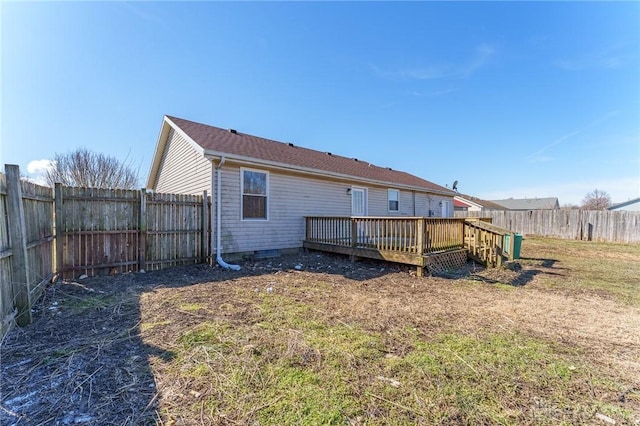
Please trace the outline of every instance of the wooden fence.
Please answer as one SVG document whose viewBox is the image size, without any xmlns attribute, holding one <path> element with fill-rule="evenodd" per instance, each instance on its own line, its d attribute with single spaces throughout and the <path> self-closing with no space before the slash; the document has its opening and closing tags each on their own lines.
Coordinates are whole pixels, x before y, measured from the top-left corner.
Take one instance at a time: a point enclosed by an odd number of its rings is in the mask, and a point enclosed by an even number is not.
<svg viewBox="0 0 640 426">
<path fill-rule="evenodd" d="M 20 179 L 20 172 L 17 166 L 5 165 L 5 174 L 0 173 L 0 317 L 2 321 L 0 332 L 0 339 L 7 332 L 14 322 L 21 326 L 31 323 L 31 302 L 37 300 L 43 288 L 43 284 L 50 280 L 53 274 L 53 208 L 54 202 L 51 188 L 43 187 Z"/>
<path fill-rule="evenodd" d="M 494 225 L 502 227 L 524 235 L 532 235 L 545 236 L 568 239 L 630 243 L 640 243 L 640 212 L 632 211 L 601 211 L 579 210 L 547 210 L 513 211 L 504 211 L 462 212 L 456 212 L 455 217 L 486 217 L 491 218 Z"/>
<path fill-rule="evenodd" d="M 210 222 L 210 203 L 205 191 L 203 195 L 157 194 L 143 190 L 119 190 L 88 188 L 75 188 L 56 185 L 55 190 L 21 180 L 18 166 L 6 165 L 4 174 L 0 172 L 0 303 L 0 340 L 13 324 L 24 325 L 31 323 L 31 308 L 47 282 L 51 281 L 55 274 L 64 279 L 73 279 L 84 275 L 88 276 L 160 269 L 171 266 L 206 262 L 209 258 Z"/>
<path fill-rule="evenodd" d="M 206 262 L 208 255 L 209 212 L 206 191 L 203 195 L 161 194 L 151 193 L 144 190 L 122 190 L 55 186 L 56 235 L 57 271 L 64 278 L 76 278 L 82 275 L 88 276 L 120 273 L 143 270 L 156 270 L 171 266 Z"/>
</svg>

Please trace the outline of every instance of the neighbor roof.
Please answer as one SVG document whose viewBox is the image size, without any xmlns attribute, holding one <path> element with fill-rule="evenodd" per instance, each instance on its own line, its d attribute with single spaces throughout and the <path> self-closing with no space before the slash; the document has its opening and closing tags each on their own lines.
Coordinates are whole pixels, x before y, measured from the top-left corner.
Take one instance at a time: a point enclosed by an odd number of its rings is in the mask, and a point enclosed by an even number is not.
<svg viewBox="0 0 640 426">
<path fill-rule="evenodd" d="M 459 201 L 463 203 L 471 203 L 475 204 L 480 207 L 490 210 L 505 210 L 506 208 L 500 204 L 468 195 L 464 194 L 458 194 L 454 197 Z"/>
<path fill-rule="evenodd" d="M 236 159 L 263 162 L 267 164 L 287 166 L 302 171 L 318 171 L 328 174 L 338 175 L 408 187 L 449 195 L 454 195 L 454 191 L 407 173 L 373 165 L 361 159 L 348 158 L 330 153 L 322 152 L 298 146 L 293 144 L 280 142 L 227 129 L 220 128 L 166 115 L 165 121 L 181 130 L 195 143 L 203 149 L 203 154 L 207 156 L 226 156 L 230 159 Z"/>
<path fill-rule="evenodd" d="M 554 209 L 559 208 L 558 198 L 554 197 L 550 197 L 546 198 L 535 198 L 517 199 L 491 200 L 492 202 L 502 206 L 509 210 L 531 210 Z"/>
<path fill-rule="evenodd" d="M 638 203 L 640 203 L 640 197 L 638 198 L 632 199 L 625 202 L 623 202 L 611 205 L 608 209 L 609 210 L 615 210 L 619 209 Z"/>
</svg>

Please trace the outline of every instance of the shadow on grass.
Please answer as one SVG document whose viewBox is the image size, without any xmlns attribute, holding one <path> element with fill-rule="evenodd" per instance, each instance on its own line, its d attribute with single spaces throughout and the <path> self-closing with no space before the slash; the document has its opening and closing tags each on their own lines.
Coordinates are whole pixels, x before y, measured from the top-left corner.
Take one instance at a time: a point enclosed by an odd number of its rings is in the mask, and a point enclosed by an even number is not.
<svg viewBox="0 0 640 426">
<path fill-rule="evenodd" d="M 159 420 L 158 405 L 159 395 L 152 368 L 152 362 L 170 362 L 175 356 L 174 352 L 144 343 L 143 335 L 147 326 L 141 313 L 142 298 L 147 294 L 166 288 L 187 287 L 203 283 L 230 282 L 241 277 L 269 275 L 276 273 L 297 273 L 301 271 L 338 275 L 360 281 L 411 269 L 407 266 L 370 260 L 352 263 L 347 257 L 314 252 L 292 256 L 239 262 L 243 268 L 237 272 L 207 265 L 194 265 L 170 268 L 159 271 L 94 277 L 81 280 L 60 281 L 46 289 L 34 309 L 34 322 L 28 327 L 13 329 L 3 340 L 0 391 L 0 425 L 76 424 L 127 425 L 156 424 Z"/>
<path fill-rule="evenodd" d="M 518 287 L 527 285 L 534 280 L 536 276 L 540 275 L 555 276 L 565 276 L 561 271 L 566 268 L 560 268 L 556 266 L 557 260 L 546 258 L 538 258 L 522 257 L 516 261 L 508 263 L 501 268 L 497 268 L 493 274 L 489 273 L 488 277 L 484 277 L 480 280 L 492 284 L 500 283 Z M 492 275 L 498 277 L 493 279 Z"/>
<path fill-rule="evenodd" d="M 194 265 L 149 272 L 96 277 L 77 281 L 59 282 L 46 289 L 34 312 L 34 323 L 28 327 L 11 330 L 2 345 L 0 420 L 1 425 L 34 424 L 114 424 L 123 425 L 156 424 L 159 420 L 159 394 L 152 367 L 153 362 L 170 362 L 176 355 L 173 351 L 147 344 L 144 339 L 145 327 L 152 326 L 144 322 L 141 308 L 145 295 L 167 288 L 182 288 L 204 283 L 232 282 L 242 277 L 257 277 L 280 273 L 295 274 L 303 271 L 321 274 L 338 275 L 354 281 L 362 281 L 399 273 L 414 273 L 415 267 L 376 260 L 364 259 L 354 263 L 346 256 L 311 251 L 297 255 L 265 259 L 241 261 L 242 270 L 236 272 L 206 265 Z M 445 278 L 478 280 L 489 283 L 506 283 L 516 286 L 526 285 L 538 274 L 557 274 L 554 259 L 523 258 L 524 268 L 489 270 L 470 263 L 462 273 L 437 275 Z"/>
</svg>

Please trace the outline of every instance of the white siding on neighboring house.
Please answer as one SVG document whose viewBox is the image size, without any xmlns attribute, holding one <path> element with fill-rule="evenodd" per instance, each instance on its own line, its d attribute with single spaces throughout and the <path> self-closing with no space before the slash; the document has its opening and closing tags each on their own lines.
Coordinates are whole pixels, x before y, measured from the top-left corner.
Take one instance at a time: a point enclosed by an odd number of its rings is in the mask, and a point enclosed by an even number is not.
<svg viewBox="0 0 640 426">
<path fill-rule="evenodd" d="M 640 211 L 640 199 L 637 200 L 637 201 L 621 203 L 617 205 L 612 206 L 607 210 L 616 211 Z"/>
<path fill-rule="evenodd" d="M 198 153 L 180 134 L 171 129 L 157 177 L 155 191 L 166 193 L 177 193 L 201 195 L 204 190 L 211 191 L 211 162 L 204 158 L 202 154 Z"/>
</svg>

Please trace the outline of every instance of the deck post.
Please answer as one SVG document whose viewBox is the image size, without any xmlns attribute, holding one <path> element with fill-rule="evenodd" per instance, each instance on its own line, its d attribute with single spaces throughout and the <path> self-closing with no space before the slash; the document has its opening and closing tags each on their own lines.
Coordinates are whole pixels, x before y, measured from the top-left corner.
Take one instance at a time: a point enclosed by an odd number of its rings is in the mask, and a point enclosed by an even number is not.
<svg viewBox="0 0 640 426">
<path fill-rule="evenodd" d="M 425 224 L 426 218 L 419 218 L 415 220 L 417 220 L 416 234 L 416 238 L 417 254 L 424 255 L 425 248 L 424 245 L 425 238 L 424 237 Z"/>
<path fill-rule="evenodd" d="M 510 232 L 509 243 L 509 250 L 508 254 L 509 256 L 509 260 L 512 261 L 514 260 L 514 256 L 515 244 L 516 243 L 515 238 L 516 236 L 514 232 L 512 232 L 511 234 Z"/>
<path fill-rule="evenodd" d="M 417 253 L 422 259 L 424 265 L 424 261 L 425 250 L 424 246 L 425 238 L 424 229 L 425 231 L 426 219 L 424 218 L 417 218 L 416 221 L 416 245 Z M 424 276 L 424 266 L 420 265 L 416 267 L 416 274 L 419 278 Z"/>
<path fill-rule="evenodd" d="M 309 217 L 305 217 L 305 238 L 306 240 L 310 240 L 311 231 L 310 228 L 310 222 L 311 222 Z"/>
<path fill-rule="evenodd" d="M 358 236 L 357 229 L 357 221 L 353 218 L 351 218 L 351 245 L 352 249 L 353 249 L 357 248 L 357 240 Z M 355 254 L 351 254 L 350 258 L 353 263 L 357 260 L 357 256 Z"/>
</svg>

